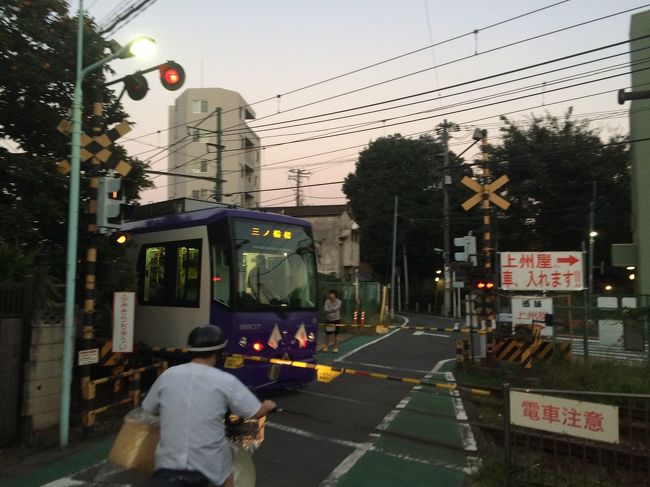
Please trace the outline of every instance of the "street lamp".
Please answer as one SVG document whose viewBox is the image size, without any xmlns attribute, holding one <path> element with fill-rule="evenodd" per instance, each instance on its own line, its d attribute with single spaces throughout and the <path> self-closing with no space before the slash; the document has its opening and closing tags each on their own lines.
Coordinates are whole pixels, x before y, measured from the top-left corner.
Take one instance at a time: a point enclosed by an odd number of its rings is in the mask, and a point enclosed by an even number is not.
<svg viewBox="0 0 650 487">
<path fill-rule="evenodd" d="M 598 235 L 598 232 L 591 230 L 589 233 L 589 248 L 588 263 L 589 267 L 588 272 L 588 293 L 591 298 L 593 291 L 593 275 L 594 245 L 595 239 Z"/>
<path fill-rule="evenodd" d="M 112 43 L 112 53 L 94 64 L 83 68 L 83 26 L 84 22 L 83 7 L 83 0 L 80 0 L 78 14 L 76 73 L 72 107 L 71 169 L 70 174 L 68 240 L 66 271 L 66 288 L 64 322 L 62 377 L 61 394 L 60 425 L 60 447 L 67 447 L 69 435 L 70 396 L 73 362 L 74 340 L 74 308 L 79 206 L 81 124 L 83 99 L 82 82 L 86 75 L 113 60 L 118 58 L 123 59 L 151 51 L 154 40 L 149 37 L 139 37 L 132 40 L 123 47 L 116 43 Z"/>
</svg>

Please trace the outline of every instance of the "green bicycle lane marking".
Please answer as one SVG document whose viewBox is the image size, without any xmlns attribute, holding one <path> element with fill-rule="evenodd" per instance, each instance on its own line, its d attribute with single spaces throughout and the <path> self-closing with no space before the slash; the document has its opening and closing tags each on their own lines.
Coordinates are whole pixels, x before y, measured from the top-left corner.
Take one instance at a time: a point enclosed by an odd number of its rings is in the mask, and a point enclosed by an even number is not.
<svg viewBox="0 0 650 487">
<path fill-rule="evenodd" d="M 359 336 L 352 337 L 344 341 L 339 344 L 339 352 L 335 353 L 331 352 L 331 346 L 329 352 L 320 351 L 317 355 L 317 364 L 332 365 L 336 359 L 351 352 L 356 349 L 377 340 L 377 336 L 365 336 L 361 335 Z"/>
<path fill-rule="evenodd" d="M 337 478 L 330 479 L 323 485 L 334 485 L 338 487 L 351 487 L 359 485 L 393 486 L 398 485 L 433 485 L 456 486 L 462 485 L 467 474 L 468 454 L 475 455 L 475 451 L 466 451 L 467 445 L 457 421 L 457 409 L 454 396 L 445 392 L 433 393 L 436 389 L 416 386 L 402 402 L 389 414 L 378 428 L 385 430 L 388 434 L 379 434 L 376 439 L 358 459 L 351 468 Z M 429 380 L 440 382 L 450 378 L 443 372 L 427 374 Z M 422 439 L 422 442 L 390 435 L 391 432 Z M 427 416 L 407 409 L 414 409 L 420 411 L 430 411 L 437 416 Z"/>
<path fill-rule="evenodd" d="M 50 461 L 46 464 L 34 466 L 28 472 L 20 473 L 13 475 L 2 476 L 0 483 L 3 487 L 34 487 L 41 486 L 54 481 L 77 473 L 82 470 L 86 469 L 106 459 L 114 441 L 114 436 L 109 438 L 89 445 L 79 451 L 62 456 L 56 460 Z"/>
</svg>

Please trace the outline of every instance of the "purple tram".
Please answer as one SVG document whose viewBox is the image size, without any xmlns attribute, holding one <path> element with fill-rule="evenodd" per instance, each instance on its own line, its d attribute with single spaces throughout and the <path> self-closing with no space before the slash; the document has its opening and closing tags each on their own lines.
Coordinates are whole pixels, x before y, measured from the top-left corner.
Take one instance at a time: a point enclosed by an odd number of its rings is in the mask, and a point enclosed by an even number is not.
<svg viewBox="0 0 650 487">
<path fill-rule="evenodd" d="M 228 338 L 226 354 L 257 355 L 265 357 L 314 362 L 318 324 L 318 309 L 316 283 L 316 262 L 311 227 L 308 222 L 284 215 L 223 207 L 216 207 L 126 223 L 120 231 L 131 236 L 126 256 L 138 271 L 137 303 L 135 317 L 135 340 L 151 347 L 184 348 L 189 333 L 195 326 L 210 323 L 220 326 Z M 244 361 L 228 356 L 224 367 L 252 388 L 261 389 L 308 383 L 315 379 L 315 371 L 311 369 L 284 367 L 263 362 Z"/>
</svg>

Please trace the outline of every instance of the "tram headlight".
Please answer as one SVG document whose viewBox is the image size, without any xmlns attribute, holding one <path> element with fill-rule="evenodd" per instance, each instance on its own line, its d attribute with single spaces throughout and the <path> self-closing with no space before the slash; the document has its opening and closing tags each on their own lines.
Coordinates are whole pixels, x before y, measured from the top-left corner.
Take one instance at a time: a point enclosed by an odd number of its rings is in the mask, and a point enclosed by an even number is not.
<svg viewBox="0 0 650 487">
<path fill-rule="evenodd" d="M 253 345 L 253 349 L 258 352 L 260 352 L 263 350 L 264 346 L 261 342 L 255 342 Z"/>
<path fill-rule="evenodd" d="M 239 340 L 239 345 L 242 347 L 246 347 L 247 343 L 248 343 L 248 339 L 244 336 L 241 336 Z"/>
</svg>

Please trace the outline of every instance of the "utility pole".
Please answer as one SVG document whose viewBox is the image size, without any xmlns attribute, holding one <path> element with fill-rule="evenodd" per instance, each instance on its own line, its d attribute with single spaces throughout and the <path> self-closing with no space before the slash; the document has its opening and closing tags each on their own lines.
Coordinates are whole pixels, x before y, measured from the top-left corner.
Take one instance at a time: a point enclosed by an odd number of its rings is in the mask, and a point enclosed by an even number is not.
<svg viewBox="0 0 650 487">
<path fill-rule="evenodd" d="M 451 310 L 451 275 L 450 270 L 451 266 L 450 245 L 450 223 L 448 186 L 451 182 L 451 178 L 449 174 L 449 152 L 448 148 L 449 134 L 448 130 L 452 125 L 445 119 L 442 125 L 442 139 L 444 155 L 443 178 L 443 235 L 444 243 L 443 247 L 444 271 L 444 291 L 443 316 L 450 316 Z"/>
<path fill-rule="evenodd" d="M 307 178 L 312 172 L 304 169 L 291 169 L 288 171 L 292 174 L 289 176 L 289 180 L 296 180 L 296 206 L 302 206 L 303 204 L 301 196 L 301 184 L 302 178 Z"/>
<path fill-rule="evenodd" d="M 223 197 L 222 176 L 222 153 L 223 149 L 222 140 L 222 130 L 221 126 L 222 116 L 222 108 L 217 106 L 216 113 L 216 169 L 215 198 L 217 202 L 222 202 Z"/>
</svg>

